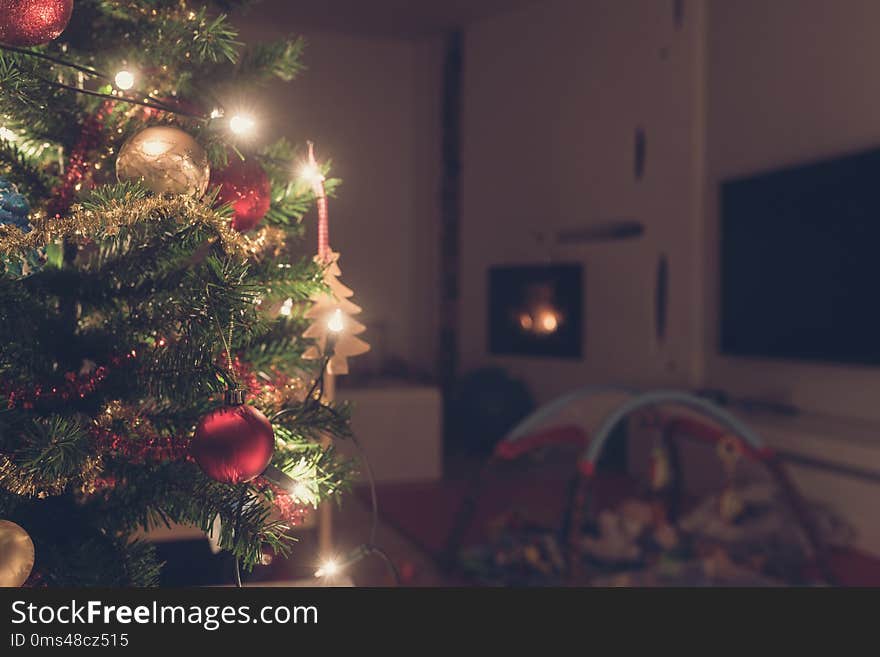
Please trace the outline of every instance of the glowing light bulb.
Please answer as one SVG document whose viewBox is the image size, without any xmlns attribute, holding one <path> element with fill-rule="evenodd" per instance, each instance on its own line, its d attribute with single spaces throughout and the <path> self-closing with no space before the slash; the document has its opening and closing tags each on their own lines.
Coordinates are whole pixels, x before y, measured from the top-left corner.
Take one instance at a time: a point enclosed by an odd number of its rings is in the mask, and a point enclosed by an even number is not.
<svg viewBox="0 0 880 657">
<path fill-rule="evenodd" d="M 290 316 L 292 312 L 293 301 L 292 298 L 288 298 L 288 299 L 284 301 L 280 309 L 280 314 L 284 316 Z"/>
<path fill-rule="evenodd" d="M 126 70 L 121 70 L 116 74 L 114 79 L 116 87 L 121 90 L 129 90 L 134 86 L 135 80 L 134 74 Z"/>
<path fill-rule="evenodd" d="M 542 328 L 548 333 L 553 332 L 557 329 L 558 325 L 558 321 L 555 315 L 548 312 L 541 319 Z"/>
<path fill-rule="evenodd" d="M 319 167 L 315 164 L 306 162 L 302 166 L 300 172 L 300 178 L 314 188 L 324 182 L 325 178 Z"/>
<path fill-rule="evenodd" d="M 327 325 L 328 330 L 334 333 L 338 333 L 342 331 L 344 327 L 344 320 L 341 309 L 337 308 L 328 320 Z"/>
<path fill-rule="evenodd" d="M 230 118 L 229 123 L 230 131 L 237 136 L 247 136 L 253 133 L 256 125 L 255 120 L 250 116 L 242 114 L 236 114 Z"/>
<path fill-rule="evenodd" d="M 333 559 L 328 559 L 315 573 L 315 578 L 328 577 L 333 577 L 339 570 L 339 564 Z"/>
<path fill-rule="evenodd" d="M 9 129 L 4 126 L 0 126 L 0 139 L 10 141 L 14 141 L 17 139 L 17 135 L 13 131 Z"/>
<path fill-rule="evenodd" d="M 211 119 L 216 119 L 220 118 L 224 116 L 224 111 L 220 108 L 215 108 L 211 111 L 210 116 Z"/>
<path fill-rule="evenodd" d="M 533 321 L 531 316 L 527 313 L 522 313 L 519 317 L 519 323 L 521 328 L 525 331 L 530 331 L 533 327 Z"/>
<path fill-rule="evenodd" d="M 300 482 L 297 482 L 291 492 L 291 496 L 299 502 L 312 502 L 313 498 L 311 491 L 308 486 Z"/>
</svg>

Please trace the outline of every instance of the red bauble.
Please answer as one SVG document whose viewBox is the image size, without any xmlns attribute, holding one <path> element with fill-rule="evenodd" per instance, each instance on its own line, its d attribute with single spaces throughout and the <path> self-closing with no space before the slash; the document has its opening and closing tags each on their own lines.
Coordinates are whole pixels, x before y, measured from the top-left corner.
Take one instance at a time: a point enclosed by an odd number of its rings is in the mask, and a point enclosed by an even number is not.
<svg viewBox="0 0 880 657">
<path fill-rule="evenodd" d="M 191 454 L 207 476 L 223 483 L 236 484 L 251 481 L 264 471 L 270 462 L 274 449 L 274 433 L 270 422 L 261 412 L 251 406 L 243 404 L 223 406 L 206 415 L 198 424 L 190 449 Z"/>
<path fill-rule="evenodd" d="M 58 37 L 68 25 L 73 9 L 73 0 L 0 0 L 0 43 L 11 46 L 26 47 L 46 44 Z"/>
<path fill-rule="evenodd" d="M 232 227 L 239 232 L 245 232 L 254 228 L 269 210 L 271 199 L 271 185 L 268 175 L 256 160 L 242 160 L 235 157 L 224 170 L 212 173 L 211 186 L 220 186 L 219 202 L 232 205 L 233 213 Z"/>
</svg>

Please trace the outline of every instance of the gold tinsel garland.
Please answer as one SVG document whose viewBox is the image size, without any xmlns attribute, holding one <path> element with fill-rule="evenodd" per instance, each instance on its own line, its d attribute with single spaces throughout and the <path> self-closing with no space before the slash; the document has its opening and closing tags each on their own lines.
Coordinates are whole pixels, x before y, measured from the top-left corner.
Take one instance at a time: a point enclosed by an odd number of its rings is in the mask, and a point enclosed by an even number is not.
<svg viewBox="0 0 880 657">
<path fill-rule="evenodd" d="M 36 473 L 24 471 L 5 455 L 0 455 L 0 487 L 16 495 L 41 498 L 62 494 L 69 484 L 75 480 L 79 482 L 77 489 L 84 494 L 94 493 L 96 481 L 102 470 L 103 464 L 101 456 L 89 456 L 82 465 L 81 471 L 73 477 L 63 477 L 52 479 L 42 477 Z"/>
<path fill-rule="evenodd" d="M 74 206 L 68 216 L 51 218 L 44 215 L 32 216 L 31 220 L 32 230 L 27 233 L 12 225 L 0 225 L 0 256 L 25 258 L 35 250 L 63 240 L 80 239 L 98 240 L 116 235 L 120 229 L 151 221 L 173 218 L 182 226 L 204 226 L 214 230 L 226 253 L 239 253 L 242 257 L 257 256 L 269 250 L 279 251 L 284 245 L 284 231 L 273 227 L 265 227 L 249 235 L 242 234 L 231 228 L 229 218 L 222 215 L 208 205 L 186 196 L 154 196 L 145 198 L 134 198 L 110 201 L 101 209 L 86 208 L 81 205 Z"/>
<path fill-rule="evenodd" d="M 31 216 L 32 231 L 26 233 L 12 225 L 0 225 L 0 257 L 25 259 L 33 251 L 63 240 L 97 241 L 118 234 L 119 230 L 140 223 L 173 218 L 181 227 L 199 225 L 207 227 L 214 232 L 227 253 L 259 259 L 264 255 L 277 255 L 284 249 L 286 231 L 269 225 L 245 235 L 232 229 L 229 218 L 217 212 L 211 207 L 192 198 L 183 196 L 153 196 L 145 198 L 129 198 L 111 201 L 102 209 L 92 209 L 77 205 L 72 208 L 68 216 L 51 218 L 44 215 Z M 18 495 L 42 498 L 60 494 L 76 479 L 78 491 L 87 494 L 93 493 L 103 466 L 101 455 L 89 457 L 75 478 L 46 479 L 35 473 L 25 472 L 8 457 L 0 453 L 0 487 Z"/>
</svg>

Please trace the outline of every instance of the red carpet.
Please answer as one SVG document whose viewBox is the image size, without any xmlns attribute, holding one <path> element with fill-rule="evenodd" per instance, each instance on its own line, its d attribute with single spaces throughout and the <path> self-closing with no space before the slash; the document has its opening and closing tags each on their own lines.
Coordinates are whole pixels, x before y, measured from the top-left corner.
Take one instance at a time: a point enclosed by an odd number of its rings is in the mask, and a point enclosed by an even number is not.
<svg viewBox="0 0 880 657">
<path fill-rule="evenodd" d="M 464 480 L 425 483 L 386 484 L 378 488 L 380 512 L 383 520 L 430 555 L 435 557 L 441 554 L 468 486 Z M 494 477 L 483 487 L 476 512 L 462 543 L 466 547 L 486 540 L 486 529 L 493 521 L 509 511 L 516 511 L 536 524 L 550 528 L 560 526 L 566 504 L 570 474 L 549 473 L 525 477 L 500 474 Z M 632 481 L 624 477 L 605 477 L 598 480 L 595 492 L 596 503 L 601 506 L 610 505 L 632 492 Z M 365 502 L 369 502 L 369 491 L 359 487 L 358 494 Z"/>
</svg>

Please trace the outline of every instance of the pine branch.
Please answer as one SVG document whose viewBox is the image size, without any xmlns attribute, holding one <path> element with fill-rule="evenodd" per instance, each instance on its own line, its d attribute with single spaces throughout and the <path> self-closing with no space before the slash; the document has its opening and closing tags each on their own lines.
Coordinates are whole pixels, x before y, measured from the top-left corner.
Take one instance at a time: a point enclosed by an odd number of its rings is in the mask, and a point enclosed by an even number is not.
<svg viewBox="0 0 880 657">
<path fill-rule="evenodd" d="M 125 47 L 144 61 L 150 61 L 154 64 L 174 65 L 185 69 L 189 65 L 224 62 L 233 64 L 238 61 L 238 52 L 241 44 L 237 39 L 238 33 L 225 14 L 211 15 L 205 7 L 189 11 L 178 3 L 148 2 L 115 2 L 111 0 L 92 0 L 78 3 L 77 11 L 81 10 L 80 4 L 91 5 L 93 18 L 88 28 L 101 27 L 102 41 L 86 40 L 85 35 L 69 34 L 75 47 L 84 51 L 104 53 Z"/>
<path fill-rule="evenodd" d="M 88 195 L 81 201 L 81 205 L 84 209 L 99 212 L 119 202 L 135 203 L 148 197 L 151 192 L 139 181 L 126 181 L 117 183 L 100 186 L 90 191 Z"/>
<path fill-rule="evenodd" d="M 289 528 L 284 522 L 269 520 L 272 509 L 271 498 L 253 487 L 249 487 L 250 495 L 244 508 L 239 510 L 240 488 L 219 483 L 207 478 L 194 464 L 185 462 L 169 462 L 138 466 L 122 463 L 111 464 L 111 469 L 124 478 L 125 484 L 106 492 L 99 506 L 110 522 L 129 531 L 165 526 L 176 523 L 195 527 L 207 533 L 211 533 L 216 518 L 220 517 L 222 529 L 218 538 L 220 547 L 236 554 L 249 567 L 259 562 L 264 544 L 285 553 L 294 539 L 288 532 Z M 233 529 L 239 525 L 239 536 L 235 537 Z"/>
<path fill-rule="evenodd" d="M 212 344 L 210 350 L 200 343 L 195 345 L 183 343 L 171 348 L 157 349 L 149 358 L 149 362 L 138 373 L 137 388 L 145 388 L 150 395 L 160 399 L 173 399 L 179 404 L 192 405 L 224 389 L 225 385 L 218 375 L 214 361 L 216 345 Z"/>
<path fill-rule="evenodd" d="M 272 292 L 265 295 L 263 299 L 278 299 L 282 300 L 290 298 L 295 302 L 308 300 L 313 295 L 327 290 L 323 277 L 323 269 L 310 258 L 302 258 L 294 263 L 290 263 L 284 258 L 268 258 L 251 266 L 252 276 L 263 283 Z"/>
<path fill-rule="evenodd" d="M 136 531 L 174 522 L 209 531 L 221 518 L 220 544 L 251 567 L 267 545 L 284 554 L 293 542 L 287 523 L 274 519 L 275 492 L 262 481 L 241 489 L 209 480 L 192 461 L 126 457 L 134 441 L 170 438 L 183 449 L 199 417 L 216 405 L 229 373 L 219 370 L 224 350 L 257 369 L 299 376 L 314 364 L 303 362 L 302 312 L 309 297 L 325 288 L 321 268 L 309 259 L 295 260 L 291 243 L 303 233 L 302 220 L 315 206 L 314 192 L 306 181 L 290 177 L 303 157 L 284 140 L 256 154 L 272 181 L 272 203 L 265 223 L 276 226 L 254 238 L 231 230 L 229 207 L 218 207 L 214 193 L 202 199 L 153 195 L 139 183 L 108 184 L 88 193 L 62 217 L 46 218 L 38 211 L 54 187 L 56 145 L 68 150 L 82 141 L 82 124 L 101 107 L 106 111 L 100 142 L 85 157 L 105 156 L 149 122 L 178 124 L 207 148 L 212 165 L 223 167 L 236 148 L 218 121 L 194 121 L 184 115 L 211 111 L 230 87 L 251 88 L 273 79 L 290 80 L 301 70 L 302 39 L 288 39 L 243 50 L 225 15 L 189 9 L 180 0 L 81 0 L 63 38 L 40 48 L 39 53 L 0 51 L 0 112 L 4 125 L 19 134 L 16 143 L 0 142 L 0 166 L 28 195 L 35 208 L 30 233 L 0 225 L 0 382 L 10 399 L 0 400 L 0 517 L 19 518 L 37 543 L 40 582 L 51 585 L 153 585 L 160 567 L 150 546 L 129 540 Z M 309 400 L 277 421 L 275 463 L 309 488 L 309 502 L 340 498 L 353 474 L 353 464 L 318 442 L 324 436 L 350 437 L 348 409 Z M 113 88 L 100 85 L 123 61 L 141 70 L 145 92 L 129 94 L 150 106 L 181 106 L 179 115 L 147 113 L 129 103 L 104 103 Z M 107 367 L 96 385 L 80 393 L 32 397 L 35 390 L 65 389 L 92 363 Z M 290 317 L 279 318 L 266 311 L 285 298 L 295 302 Z M 268 393 L 253 399 L 270 415 L 277 403 Z M 113 431 L 113 448 L 97 438 L 96 429 Z M 331 178 L 326 185 L 331 193 L 339 183 Z M 247 491 L 247 505 L 240 506 L 241 490 Z M 28 149 L 46 143 L 45 154 Z M 95 168 L 96 181 L 108 172 Z"/>
<path fill-rule="evenodd" d="M 289 317 L 281 316 L 273 322 L 267 323 L 266 331 L 254 337 L 244 348 L 242 352 L 243 359 L 256 369 L 267 368 L 273 366 L 286 371 L 290 371 L 301 365 L 303 352 L 307 346 L 301 336 L 308 324 L 301 319 L 293 315 Z"/>
<path fill-rule="evenodd" d="M 301 404 L 290 408 L 291 412 L 283 416 L 276 421 L 277 425 L 285 428 L 294 439 L 301 442 L 319 442 L 325 433 L 329 434 L 336 438 L 346 439 L 351 437 L 350 416 L 350 410 L 346 404 L 329 405 L 308 400 Z"/>
<path fill-rule="evenodd" d="M 40 500 L 23 500 L 11 505 L 11 512 L 3 516 L 26 527 L 36 547 L 35 584 L 39 586 L 58 587 L 93 587 L 154 586 L 158 584 L 158 575 L 162 564 L 157 560 L 153 546 L 107 530 L 106 520 L 98 506 L 80 504 L 71 496 L 61 496 Z M 0 505 L 4 498 L 0 494 Z"/>
<path fill-rule="evenodd" d="M 57 88 L 45 81 L 46 67 L 32 59 L 18 54 L 0 50 L 0 95 L 0 116 L 6 116 L 7 127 L 23 133 L 36 141 L 49 141 L 67 146 L 71 146 L 79 132 L 80 112 L 73 92 Z"/>
<path fill-rule="evenodd" d="M 28 293 L 26 289 L 15 281 L 5 277 L 0 277 L 0 378 L 9 381 L 27 380 L 34 376 L 38 380 L 52 371 L 53 359 L 46 349 L 46 343 L 57 327 L 52 321 L 54 314 L 44 305 L 45 301 Z"/>
<path fill-rule="evenodd" d="M 192 19 L 185 22 L 176 20 L 170 18 L 159 24 L 159 30 L 169 44 L 178 45 L 187 43 L 187 50 L 179 54 L 187 59 L 187 53 L 191 53 L 196 62 L 209 62 L 214 63 L 223 61 L 234 63 L 238 61 L 238 50 L 242 43 L 236 40 L 239 32 L 228 22 L 226 14 L 210 17 L 205 7 L 192 14 Z M 175 48 L 169 50 L 174 53 Z"/>
<path fill-rule="evenodd" d="M 304 500 L 316 507 L 321 501 L 336 499 L 350 489 L 350 482 L 356 473 L 353 461 L 340 458 L 334 445 L 324 448 L 321 444 L 310 440 L 305 442 L 280 426 L 275 430 L 278 442 L 273 460 L 273 464 L 297 481 L 308 493 L 310 499 Z"/>
<path fill-rule="evenodd" d="M 245 51 L 239 65 L 235 71 L 235 79 L 240 83 L 264 83 L 274 78 L 284 81 L 290 81 L 305 69 L 300 59 L 306 45 L 304 39 L 299 36 L 253 46 Z"/>
<path fill-rule="evenodd" d="M 89 483 L 101 468 L 101 461 L 94 452 L 88 434 L 78 422 L 59 416 L 52 416 L 47 418 L 37 418 L 21 427 L 6 425 L 1 431 L 4 456 L 0 462 L 0 485 L 16 494 L 33 496 L 60 495 L 72 482 Z"/>
<path fill-rule="evenodd" d="M 38 163 L 33 161 L 24 151 L 11 141 L 4 139 L 0 139 L 0 170 L 6 169 L 8 175 L 18 186 L 21 192 L 33 199 L 45 198 L 49 194 L 54 182 L 45 173 Z"/>
<path fill-rule="evenodd" d="M 272 198 L 270 208 L 266 216 L 266 222 L 285 227 L 297 226 L 307 213 L 314 210 L 316 202 L 315 194 L 310 182 L 301 178 L 298 174 L 306 162 L 306 157 L 285 139 L 280 139 L 262 150 L 259 156 L 272 182 Z M 328 177 L 325 181 L 325 191 L 331 198 L 341 184 L 341 180 Z M 322 172 L 326 177 L 329 173 L 332 163 L 328 161 L 322 165 Z M 291 171 L 296 177 L 291 181 Z M 301 230 L 296 230 L 297 235 L 301 234 Z"/>
</svg>

